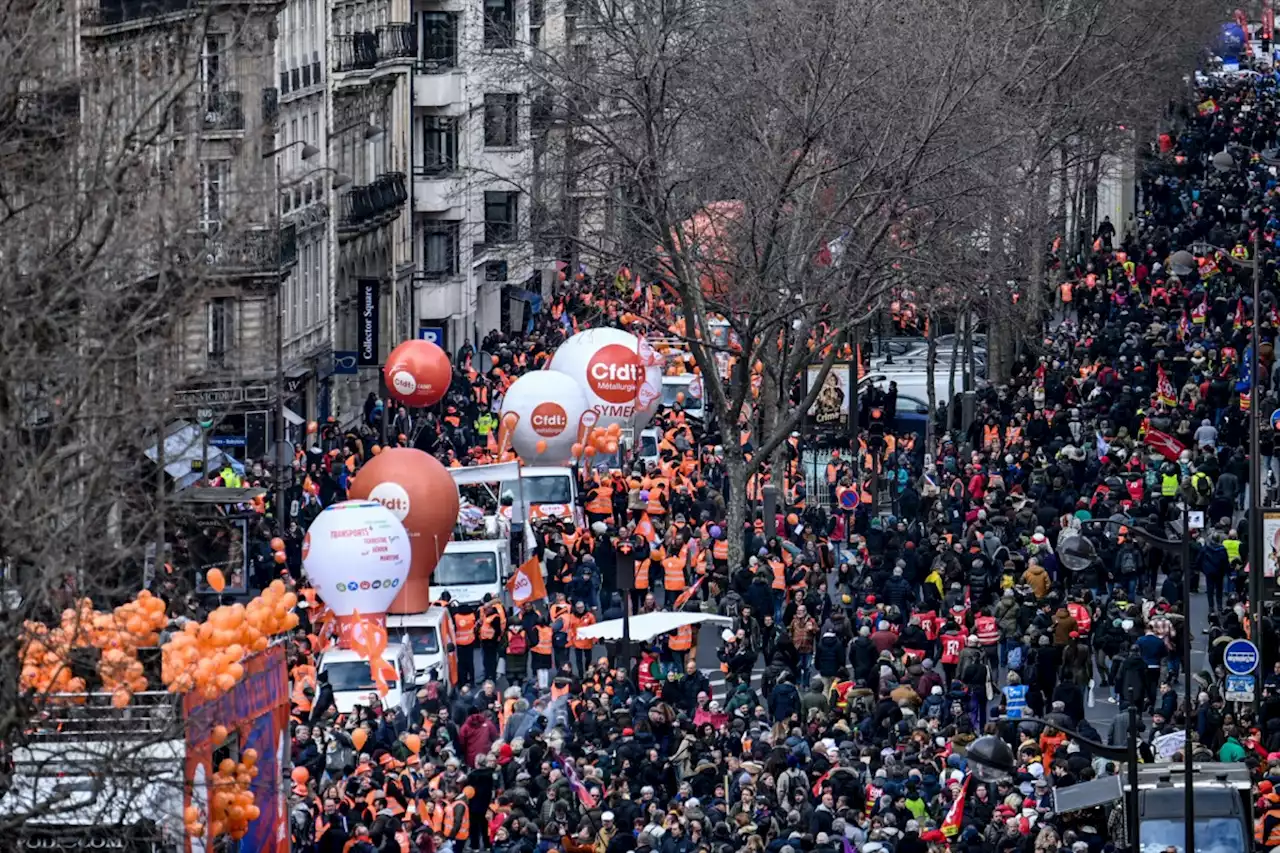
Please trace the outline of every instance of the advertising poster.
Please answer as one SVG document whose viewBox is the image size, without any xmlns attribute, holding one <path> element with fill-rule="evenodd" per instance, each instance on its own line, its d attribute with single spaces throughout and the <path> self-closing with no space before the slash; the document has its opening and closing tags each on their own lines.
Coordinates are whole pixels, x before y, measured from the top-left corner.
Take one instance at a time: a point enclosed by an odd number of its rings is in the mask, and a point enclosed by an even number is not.
<svg viewBox="0 0 1280 853">
<path fill-rule="evenodd" d="M 846 429 L 850 422 L 850 409 L 853 397 L 851 385 L 851 369 L 849 363 L 838 363 L 833 365 L 823 381 L 822 387 L 808 413 L 811 424 L 821 429 L 827 430 Z M 812 389 L 821 372 L 821 365 L 810 365 L 807 369 L 807 388 Z"/>
</svg>

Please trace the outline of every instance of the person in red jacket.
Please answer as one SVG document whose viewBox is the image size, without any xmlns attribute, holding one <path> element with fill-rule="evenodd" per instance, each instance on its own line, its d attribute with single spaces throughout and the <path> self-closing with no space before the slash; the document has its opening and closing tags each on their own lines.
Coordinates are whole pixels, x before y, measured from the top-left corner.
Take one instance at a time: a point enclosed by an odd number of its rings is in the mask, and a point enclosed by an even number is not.
<svg viewBox="0 0 1280 853">
<path fill-rule="evenodd" d="M 477 756 L 488 752 L 492 745 L 499 737 L 499 732 L 495 724 L 478 709 L 473 709 L 463 724 L 459 732 L 462 745 L 465 763 L 469 766 L 475 766 Z"/>
</svg>

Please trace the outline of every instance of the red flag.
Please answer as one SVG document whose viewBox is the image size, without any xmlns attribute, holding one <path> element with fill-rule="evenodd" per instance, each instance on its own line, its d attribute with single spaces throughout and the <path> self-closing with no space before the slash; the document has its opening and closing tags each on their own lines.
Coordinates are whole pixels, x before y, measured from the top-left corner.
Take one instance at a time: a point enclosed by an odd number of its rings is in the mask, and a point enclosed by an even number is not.
<svg viewBox="0 0 1280 853">
<path fill-rule="evenodd" d="M 676 599 L 672 608 L 675 611 L 680 611 L 694 595 L 700 587 L 707 576 L 705 574 L 698 577 L 694 584 L 682 592 Z"/>
<path fill-rule="evenodd" d="M 946 815 L 940 829 L 946 838 L 952 838 L 958 834 L 963 821 L 964 806 L 970 777 L 967 773 L 961 784 L 960 789 Z"/>
<path fill-rule="evenodd" d="M 1243 302 L 1242 298 L 1238 298 L 1237 304 L 1233 320 L 1234 330 L 1239 332 L 1245 325 L 1245 316 Z"/>
<path fill-rule="evenodd" d="M 1168 406 L 1176 406 L 1177 402 L 1173 386 L 1161 365 L 1157 365 L 1157 397 L 1159 403 Z"/>
<path fill-rule="evenodd" d="M 1239 394 L 1239 410 L 1242 412 L 1248 412 L 1251 408 L 1251 392 L 1246 391 Z"/>
<path fill-rule="evenodd" d="M 1171 461 L 1177 461 L 1180 455 L 1186 448 L 1178 439 L 1166 433 L 1150 428 L 1145 435 L 1145 442 L 1167 459 Z"/>
<path fill-rule="evenodd" d="M 1191 312 L 1191 316 L 1192 322 L 1196 325 L 1205 325 L 1207 314 L 1207 302 L 1202 299 L 1202 302 L 1192 307 Z"/>
</svg>

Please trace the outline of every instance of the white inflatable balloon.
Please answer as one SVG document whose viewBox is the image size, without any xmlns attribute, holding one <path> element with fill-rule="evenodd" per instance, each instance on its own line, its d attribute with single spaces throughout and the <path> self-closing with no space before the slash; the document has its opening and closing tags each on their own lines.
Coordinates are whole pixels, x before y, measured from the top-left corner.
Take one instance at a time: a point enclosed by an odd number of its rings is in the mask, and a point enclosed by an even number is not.
<svg viewBox="0 0 1280 853">
<path fill-rule="evenodd" d="M 385 613 L 407 578 L 410 567 L 411 549 L 408 534 L 396 515 L 380 503 L 369 500 L 350 500 L 329 506 L 318 515 L 307 531 L 303 545 L 303 565 L 308 578 L 320 597 L 337 617 L 349 616 L 358 611 L 362 617 Z"/>
<path fill-rule="evenodd" d="M 573 378 L 585 393 L 587 405 L 600 416 L 596 426 L 605 427 L 615 423 L 639 431 L 649 423 L 661 403 L 662 395 L 662 359 L 645 340 L 618 329 L 601 327 L 586 330 L 571 337 L 557 349 L 551 360 L 550 367 Z"/>
<path fill-rule="evenodd" d="M 511 437 L 511 446 L 523 462 L 533 465 L 564 465 L 570 463 L 572 446 L 577 440 L 580 420 L 587 409 L 586 396 L 573 378 L 556 370 L 541 370 L 524 373 L 512 383 L 502 401 L 502 414 L 513 413 L 519 417 Z M 545 442 L 545 450 L 539 454 L 537 448 L 539 442 Z"/>
</svg>

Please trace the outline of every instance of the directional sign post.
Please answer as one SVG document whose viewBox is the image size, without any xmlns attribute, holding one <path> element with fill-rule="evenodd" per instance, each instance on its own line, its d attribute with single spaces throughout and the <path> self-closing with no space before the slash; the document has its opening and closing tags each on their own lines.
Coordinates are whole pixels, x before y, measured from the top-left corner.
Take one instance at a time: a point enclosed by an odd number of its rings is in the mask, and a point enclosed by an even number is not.
<svg viewBox="0 0 1280 853">
<path fill-rule="evenodd" d="M 214 423 L 214 411 L 210 408 L 199 408 L 197 411 L 197 421 L 201 429 L 207 430 L 211 429 Z"/>
<path fill-rule="evenodd" d="M 1243 639 L 1237 639 L 1230 642 L 1227 646 L 1224 653 L 1224 666 L 1230 675 L 1243 676 L 1248 676 L 1256 670 L 1259 664 L 1260 656 L 1257 648 L 1251 641 Z"/>
</svg>

